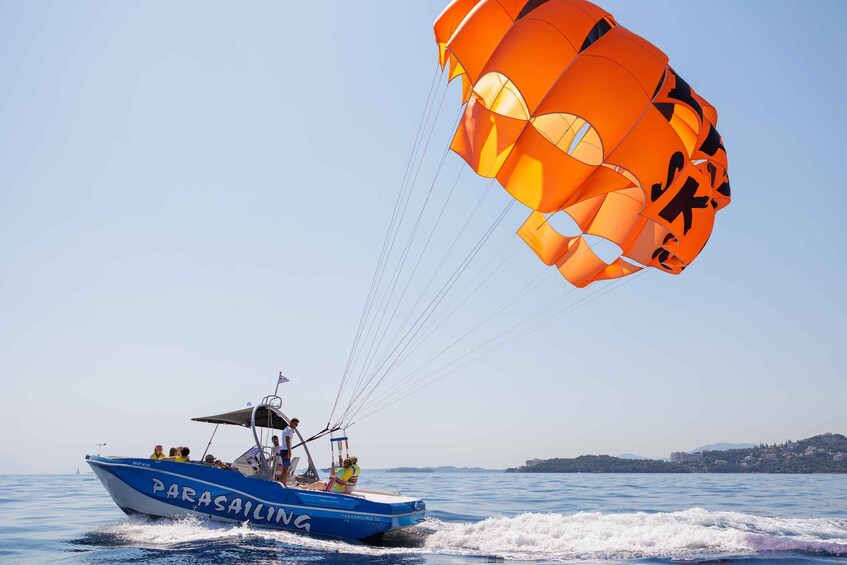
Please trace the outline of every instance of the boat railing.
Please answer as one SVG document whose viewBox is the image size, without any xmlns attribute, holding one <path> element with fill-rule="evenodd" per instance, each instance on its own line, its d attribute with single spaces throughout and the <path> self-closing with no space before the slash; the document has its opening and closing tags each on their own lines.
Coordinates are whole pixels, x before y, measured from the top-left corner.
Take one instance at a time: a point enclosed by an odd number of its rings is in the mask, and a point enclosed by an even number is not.
<svg viewBox="0 0 847 565">
<path fill-rule="evenodd" d="M 277 409 L 281 409 L 282 405 L 282 398 L 276 395 L 268 395 L 262 399 L 261 404 L 267 405 Z"/>
</svg>

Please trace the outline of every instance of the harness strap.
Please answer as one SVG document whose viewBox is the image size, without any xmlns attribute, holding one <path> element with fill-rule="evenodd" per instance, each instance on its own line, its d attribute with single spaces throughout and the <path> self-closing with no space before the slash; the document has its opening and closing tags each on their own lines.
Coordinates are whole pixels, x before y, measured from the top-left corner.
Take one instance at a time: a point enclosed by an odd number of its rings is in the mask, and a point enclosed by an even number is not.
<svg viewBox="0 0 847 565">
<path fill-rule="evenodd" d="M 327 483 L 325 490 L 325 492 L 330 492 L 335 491 L 342 492 L 348 483 L 348 481 L 342 480 L 336 477 L 332 477 Z"/>
</svg>

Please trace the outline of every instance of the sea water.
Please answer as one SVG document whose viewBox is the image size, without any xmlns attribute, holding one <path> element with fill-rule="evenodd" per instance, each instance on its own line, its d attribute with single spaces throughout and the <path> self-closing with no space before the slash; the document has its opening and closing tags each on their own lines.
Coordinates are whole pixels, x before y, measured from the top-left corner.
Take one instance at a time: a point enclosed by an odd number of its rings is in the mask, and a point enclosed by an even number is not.
<svg viewBox="0 0 847 565">
<path fill-rule="evenodd" d="M 390 534 L 379 547 L 251 527 L 195 520 L 156 520 L 122 514 L 93 474 L 0 476 L 0 563 L 217 563 L 390 564 L 427 565 L 438 564 L 602 562 L 652 563 L 711 562 L 847 563 L 847 475 L 631 474 L 398 473 L 362 470 L 361 487 L 390 489 L 425 498 L 429 517 L 418 526 Z"/>
</svg>

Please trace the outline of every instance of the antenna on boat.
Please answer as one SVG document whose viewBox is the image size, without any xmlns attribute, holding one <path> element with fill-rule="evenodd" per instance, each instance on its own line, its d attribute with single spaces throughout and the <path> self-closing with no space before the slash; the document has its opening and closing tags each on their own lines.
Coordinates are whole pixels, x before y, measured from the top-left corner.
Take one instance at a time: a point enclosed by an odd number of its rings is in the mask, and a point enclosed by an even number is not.
<svg viewBox="0 0 847 565">
<path fill-rule="evenodd" d="M 97 454 L 98 458 L 100 456 L 100 452 L 102 447 L 107 445 L 107 443 L 105 442 L 103 443 L 97 443 L 98 449 Z"/>
</svg>

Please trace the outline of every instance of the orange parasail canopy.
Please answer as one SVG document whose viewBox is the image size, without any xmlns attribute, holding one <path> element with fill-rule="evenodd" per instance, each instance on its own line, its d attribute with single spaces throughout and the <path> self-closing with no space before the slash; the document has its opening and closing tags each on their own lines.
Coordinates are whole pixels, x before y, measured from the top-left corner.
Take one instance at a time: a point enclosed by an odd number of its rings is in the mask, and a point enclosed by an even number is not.
<svg viewBox="0 0 847 565">
<path fill-rule="evenodd" d="M 622 277 L 650 266 L 677 275 L 697 257 L 711 235 L 715 213 L 730 203 L 727 156 L 717 128 L 717 112 L 669 66 L 667 56 L 648 41 L 618 25 L 610 13 L 586 0 L 453 0 L 433 25 L 441 67 L 449 67 L 450 79 L 461 77 L 466 108 L 450 147 L 480 175 L 496 179 L 516 199 L 534 211 L 517 233 L 544 262 L 555 266 L 574 286 L 583 287 L 598 280 Z M 609 240 L 620 248 L 620 257 L 608 264 L 591 249 L 585 234 Z M 571 217 L 583 232 L 576 236 L 561 235 L 549 223 L 550 215 L 563 212 Z"/>
</svg>

